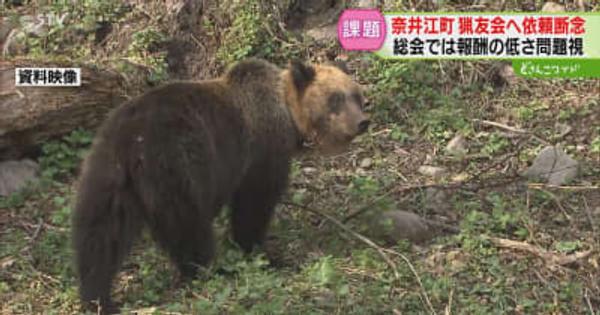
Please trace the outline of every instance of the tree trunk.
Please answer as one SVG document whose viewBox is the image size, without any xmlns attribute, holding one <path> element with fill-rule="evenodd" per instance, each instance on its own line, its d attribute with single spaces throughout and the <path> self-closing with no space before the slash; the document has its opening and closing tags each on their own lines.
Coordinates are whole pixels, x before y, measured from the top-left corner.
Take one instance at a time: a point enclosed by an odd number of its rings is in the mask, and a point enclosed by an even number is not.
<svg viewBox="0 0 600 315">
<path fill-rule="evenodd" d="M 123 78 L 117 73 L 100 70 L 82 65 L 81 70 L 82 85 L 78 87 L 15 87 L 15 68 L 32 66 L 43 67 L 61 67 L 61 65 L 20 60 L 12 61 L 0 61 L 0 160 L 20 158 L 35 153 L 44 141 L 64 135 L 79 127 L 88 129 L 93 128 L 101 123 L 109 110 L 117 106 L 127 99 L 126 86 Z"/>
</svg>

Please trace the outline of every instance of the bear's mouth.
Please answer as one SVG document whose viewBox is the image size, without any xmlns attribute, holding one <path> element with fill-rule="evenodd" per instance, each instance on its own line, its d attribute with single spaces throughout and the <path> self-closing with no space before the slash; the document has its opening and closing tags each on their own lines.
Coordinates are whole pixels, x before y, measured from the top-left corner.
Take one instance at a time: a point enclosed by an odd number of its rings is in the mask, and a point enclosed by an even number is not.
<svg viewBox="0 0 600 315">
<path fill-rule="evenodd" d="M 349 144 L 345 145 L 341 144 L 336 144 L 338 145 L 326 146 L 322 146 L 318 148 L 319 153 L 324 156 L 334 156 L 342 154 L 348 152 L 348 150 Z"/>
<path fill-rule="evenodd" d="M 316 139 L 316 143 L 315 147 L 319 153 L 326 156 L 330 156 L 337 155 L 347 152 L 351 142 L 356 137 L 342 137 L 336 138 L 330 137 L 332 138 Z"/>
<path fill-rule="evenodd" d="M 315 151 L 324 156 L 332 156 L 341 154 L 347 152 L 349 147 L 351 143 L 357 136 L 337 136 L 331 135 L 327 136 L 322 136 L 316 132 L 309 137 L 305 139 L 302 143 L 302 147 L 309 150 Z"/>
</svg>

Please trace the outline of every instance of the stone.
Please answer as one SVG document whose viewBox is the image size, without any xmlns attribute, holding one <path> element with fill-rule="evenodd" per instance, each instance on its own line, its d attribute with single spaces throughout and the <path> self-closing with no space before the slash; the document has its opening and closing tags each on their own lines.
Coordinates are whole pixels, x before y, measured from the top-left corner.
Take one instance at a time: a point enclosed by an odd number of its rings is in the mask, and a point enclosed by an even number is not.
<svg viewBox="0 0 600 315">
<path fill-rule="evenodd" d="M 561 12 L 565 12 L 565 6 L 554 2 L 550 2 L 550 1 L 543 4 L 541 11 L 544 12 L 550 12 L 554 13 Z"/>
<path fill-rule="evenodd" d="M 502 80 L 501 83 L 509 85 L 513 85 L 518 82 L 518 78 L 511 63 L 509 64 L 502 63 L 499 67 L 498 70 L 498 77 Z"/>
<path fill-rule="evenodd" d="M 466 141 L 465 137 L 461 134 L 456 134 L 448 143 L 446 147 L 446 152 L 447 152 L 452 155 L 457 156 L 462 156 L 466 154 L 467 152 L 467 148 Z"/>
<path fill-rule="evenodd" d="M 425 191 L 424 201 L 424 205 L 426 209 L 438 212 L 444 212 L 450 209 L 451 205 L 450 200 L 450 196 L 447 190 L 437 188 L 433 187 L 428 187 Z"/>
<path fill-rule="evenodd" d="M 400 240 L 407 240 L 413 243 L 421 243 L 433 238 L 433 232 L 422 218 L 416 214 L 409 212 L 398 210 L 392 210 L 381 213 L 374 221 L 374 225 L 372 228 L 374 235 L 383 239 L 388 242 L 396 242 Z"/>
<path fill-rule="evenodd" d="M 378 0 L 357 0 L 353 6 L 353 8 L 363 8 L 368 9 L 377 8 L 378 6 Z"/>
<path fill-rule="evenodd" d="M 427 165 L 422 165 L 424 166 L 419 167 L 418 172 L 424 175 L 429 176 L 435 178 L 439 178 L 445 175 L 446 173 L 446 169 L 442 167 L 431 166 Z"/>
<path fill-rule="evenodd" d="M 318 171 L 317 170 L 315 167 L 305 167 L 301 169 L 304 174 L 312 174 Z"/>
<path fill-rule="evenodd" d="M 371 158 L 366 158 L 362 159 L 359 166 L 362 168 L 368 168 L 372 165 L 373 161 Z"/>
<path fill-rule="evenodd" d="M 529 179 L 544 179 L 548 184 L 555 185 L 562 185 L 569 182 L 577 176 L 579 163 L 568 155 L 558 146 L 547 146 L 542 150 L 534 160 L 532 165 L 522 174 Z"/>
<path fill-rule="evenodd" d="M 26 186 L 28 182 L 36 180 L 39 167 L 36 162 L 26 159 L 18 161 L 14 160 L 0 162 L 0 196 L 5 197 L 20 190 Z"/>
<path fill-rule="evenodd" d="M 320 42 L 326 42 L 330 41 L 337 40 L 337 25 L 333 24 L 324 26 L 320 27 L 317 27 L 307 30 L 306 33 L 309 37 L 313 38 L 315 41 Z"/>
</svg>

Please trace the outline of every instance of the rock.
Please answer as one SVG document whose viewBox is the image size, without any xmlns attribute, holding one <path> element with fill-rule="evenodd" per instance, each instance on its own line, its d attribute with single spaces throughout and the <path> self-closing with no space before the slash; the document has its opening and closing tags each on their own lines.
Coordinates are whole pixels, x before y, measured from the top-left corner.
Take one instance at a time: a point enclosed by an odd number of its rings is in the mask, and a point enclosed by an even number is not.
<svg viewBox="0 0 600 315">
<path fill-rule="evenodd" d="M 371 8 L 377 8 L 378 0 L 357 0 L 353 6 L 351 7 L 356 8 L 366 8 L 370 9 Z"/>
<path fill-rule="evenodd" d="M 368 168 L 372 165 L 373 161 L 371 158 L 365 158 L 361 160 L 360 165 L 361 168 Z"/>
<path fill-rule="evenodd" d="M 337 40 L 337 25 L 333 24 L 325 26 L 312 28 L 305 32 L 310 37 L 319 42 L 325 42 L 330 41 Z"/>
<path fill-rule="evenodd" d="M 433 238 L 433 232 L 422 218 L 413 213 L 399 210 L 393 210 L 381 213 L 374 221 L 373 234 L 389 242 L 396 242 L 400 240 L 407 240 L 414 243 L 421 243 L 430 239 Z"/>
<path fill-rule="evenodd" d="M 514 69 L 512 65 L 512 63 L 506 64 L 507 63 L 502 63 L 498 68 L 498 73 L 497 74 L 501 84 L 512 85 L 513 85 L 518 82 L 518 78 L 514 71 Z"/>
<path fill-rule="evenodd" d="M 145 307 L 147 308 L 142 308 L 133 310 L 132 313 L 134 313 L 138 315 L 147 315 L 156 314 L 157 312 L 157 307 Z"/>
<path fill-rule="evenodd" d="M 429 176 L 435 178 L 439 178 L 446 174 L 446 169 L 442 167 L 424 165 L 420 167 L 419 166 L 418 172 L 424 175 Z"/>
<path fill-rule="evenodd" d="M 555 12 L 553 13 L 560 12 L 565 12 L 565 6 L 562 5 L 554 2 L 546 2 L 542 7 L 541 11 L 544 12 Z"/>
<path fill-rule="evenodd" d="M 586 11 L 587 7 L 586 0 L 576 0 L 575 2 L 577 5 L 579 11 Z"/>
<path fill-rule="evenodd" d="M 457 174 L 456 174 L 452 176 L 451 181 L 454 182 L 460 182 L 465 181 L 471 176 L 466 172 L 462 172 Z"/>
<path fill-rule="evenodd" d="M 447 190 L 435 188 L 436 187 L 430 187 L 425 190 L 424 204 L 426 209 L 431 210 L 438 212 L 444 212 L 444 210 L 448 210 L 451 205 L 450 201 L 450 197 Z"/>
<path fill-rule="evenodd" d="M 466 142 L 466 140 L 462 134 L 456 134 L 448 143 L 446 147 L 446 151 L 450 154 L 456 156 L 461 156 L 467 153 Z"/>
<path fill-rule="evenodd" d="M 311 174 L 316 172 L 318 170 L 314 167 L 304 167 L 302 170 L 303 173 L 306 174 Z"/>
<path fill-rule="evenodd" d="M 26 159 L 24 160 L 16 161 L 16 160 L 0 162 L 0 195 L 5 197 L 25 187 L 28 182 L 37 180 L 37 172 L 39 168 L 37 164 L 30 160 Z"/>
<path fill-rule="evenodd" d="M 578 172 L 578 167 L 579 163 L 568 155 L 558 146 L 548 146 L 543 149 L 534 160 L 532 165 L 522 174 L 530 179 L 536 179 L 540 178 L 546 180 L 548 184 L 555 185 L 562 185 L 575 178 Z"/>
<path fill-rule="evenodd" d="M 424 157 L 423 164 L 425 165 L 433 163 L 434 157 L 432 154 L 426 154 L 425 159 Z"/>
</svg>

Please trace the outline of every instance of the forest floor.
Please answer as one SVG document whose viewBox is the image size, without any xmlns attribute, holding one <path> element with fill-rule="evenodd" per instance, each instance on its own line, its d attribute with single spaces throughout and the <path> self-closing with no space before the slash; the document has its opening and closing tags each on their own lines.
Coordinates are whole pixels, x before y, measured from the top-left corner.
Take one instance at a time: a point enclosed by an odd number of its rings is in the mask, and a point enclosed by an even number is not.
<svg viewBox="0 0 600 315">
<path fill-rule="evenodd" d="M 600 314 L 600 80 L 546 80 L 513 78 L 507 83 L 496 77 L 499 62 L 422 61 L 412 62 L 385 61 L 367 54 L 348 54 L 347 58 L 357 80 L 365 85 L 369 103 L 366 109 L 374 121 L 368 133 L 357 138 L 346 153 L 330 158 L 307 153 L 293 163 L 290 187 L 278 209 L 270 231 L 266 251 L 245 256 L 228 240 L 226 210 L 215 222 L 220 247 L 214 264 L 191 283 L 177 284 L 175 269 L 145 234 L 115 280 L 113 295 L 126 311 L 142 314 L 576 314 Z M 22 192 L 0 200 L 0 314 L 71 314 L 80 312 L 70 244 L 70 216 L 73 205 L 78 164 L 89 147 L 93 134 L 79 129 L 66 137 L 47 142 L 38 160 L 42 168 L 42 182 Z M 520 176 L 545 146 L 558 144 L 581 165 L 578 176 L 566 185 L 554 186 L 528 181 Z M 424 242 L 390 241 L 376 222 L 381 213 L 400 210 L 415 213 L 431 225 Z M 462 135 L 467 152 L 455 156 L 446 145 L 457 135 Z M 443 168 L 443 174 L 434 176 L 419 171 L 423 164 Z M 331 50 L 331 46 L 312 47 L 312 57 L 326 54 L 318 49 Z"/>
</svg>

